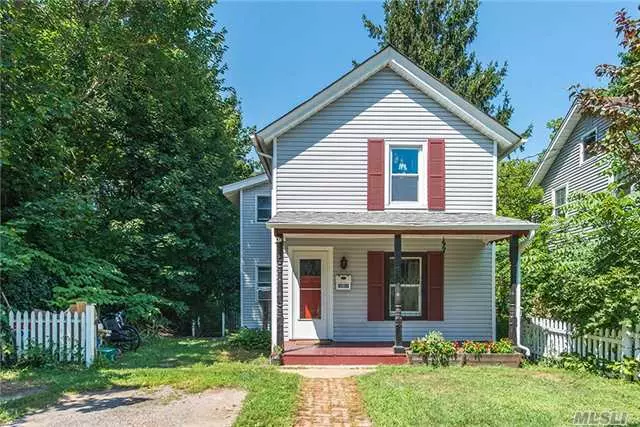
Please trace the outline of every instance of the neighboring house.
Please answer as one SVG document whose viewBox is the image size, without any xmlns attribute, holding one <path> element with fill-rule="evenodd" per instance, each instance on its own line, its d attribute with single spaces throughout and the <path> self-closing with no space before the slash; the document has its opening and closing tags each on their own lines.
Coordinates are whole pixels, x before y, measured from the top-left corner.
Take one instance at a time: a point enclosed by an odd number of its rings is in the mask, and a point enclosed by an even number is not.
<svg viewBox="0 0 640 427">
<path fill-rule="evenodd" d="M 292 341 L 394 342 L 394 349 L 400 353 L 402 343 L 437 329 L 451 340 L 490 340 L 495 339 L 495 241 L 510 238 L 513 288 L 511 336 L 515 339 L 518 274 L 518 239 L 537 226 L 529 222 L 496 216 L 497 162 L 523 142 L 521 137 L 478 109 L 389 46 L 254 135 L 254 145 L 266 173 L 222 187 L 223 194 L 241 208 L 241 264 L 242 326 L 261 327 L 265 310 L 257 302 L 261 294 L 267 299 L 268 273 L 270 267 L 272 343 L 284 348 Z M 269 194 L 271 219 L 263 222 L 267 218 Z"/>
<path fill-rule="evenodd" d="M 558 214 L 559 209 L 569 201 L 570 195 L 579 192 L 595 193 L 606 189 L 613 179 L 607 172 L 608 166 L 603 159 L 603 155 L 594 153 L 592 149 L 595 143 L 603 138 L 609 125 L 606 119 L 583 114 L 578 104 L 574 103 L 562 123 L 528 185 L 540 185 L 544 191 L 543 201 L 552 204 L 554 215 Z"/>
</svg>

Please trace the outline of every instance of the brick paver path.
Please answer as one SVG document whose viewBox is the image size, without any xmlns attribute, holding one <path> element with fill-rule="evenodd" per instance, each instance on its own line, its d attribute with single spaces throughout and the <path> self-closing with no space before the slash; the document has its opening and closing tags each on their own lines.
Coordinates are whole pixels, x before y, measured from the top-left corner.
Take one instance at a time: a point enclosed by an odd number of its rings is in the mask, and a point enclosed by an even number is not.
<svg viewBox="0 0 640 427">
<path fill-rule="evenodd" d="M 296 427 L 327 426 L 372 426 L 371 422 L 365 414 L 360 394 L 356 386 L 356 380 L 352 377 L 345 378 L 304 378 L 301 390 L 301 405 L 298 412 L 296 423 Z"/>
</svg>

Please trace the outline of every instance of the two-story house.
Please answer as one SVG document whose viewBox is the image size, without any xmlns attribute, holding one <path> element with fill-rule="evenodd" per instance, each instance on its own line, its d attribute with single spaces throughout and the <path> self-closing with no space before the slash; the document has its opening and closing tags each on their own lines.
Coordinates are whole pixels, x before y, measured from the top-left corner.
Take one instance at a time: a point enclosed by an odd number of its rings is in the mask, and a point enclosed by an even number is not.
<svg viewBox="0 0 640 427">
<path fill-rule="evenodd" d="M 295 343 L 392 343 L 385 347 L 400 354 L 404 342 L 438 329 L 450 340 L 490 340 L 495 338 L 495 241 L 510 238 L 513 286 L 511 335 L 516 341 L 516 316 L 519 276 L 517 241 L 537 226 L 527 221 L 496 216 L 497 161 L 523 142 L 520 136 L 493 119 L 389 46 L 252 136 L 265 173 L 221 188 L 226 197 L 241 207 L 241 288 L 242 326 L 253 327 L 271 326 L 273 344 L 285 349 L 285 359 L 296 351 Z M 271 300 L 271 321 L 265 321 L 266 307 L 260 300 Z M 343 352 L 339 363 L 356 362 Z"/>
<path fill-rule="evenodd" d="M 583 114 L 578 103 L 574 103 L 561 124 L 530 181 L 529 185 L 540 185 L 544 191 L 543 201 L 552 204 L 555 215 L 569 202 L 570 194 L 580 192 L 594 193 L 605 190 L 611 182 L 612 178 L 607 172 L 608 166 L 603 160 L 603 155 L 594 152 L 593 147 L 605 134 L 609 125 L 605 118 Z"/>
</svg>

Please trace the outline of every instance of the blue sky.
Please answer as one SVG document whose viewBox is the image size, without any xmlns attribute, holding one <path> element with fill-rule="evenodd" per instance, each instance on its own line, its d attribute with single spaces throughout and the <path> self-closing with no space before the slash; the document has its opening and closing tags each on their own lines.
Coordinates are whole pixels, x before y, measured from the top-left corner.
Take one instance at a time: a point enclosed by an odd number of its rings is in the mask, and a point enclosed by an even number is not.
<svg viewBox="0 0 640 427">
<path fill-rule="evenodd" d="M 368 37 L 363 27 L 361 17 L 363 13 L 378 23 L 383 21 L 381 2 L 365 1 L 337 2 L 286 2 L 223 0 L 212 9 L 218 23 L 227 29 L 226 83 L 235 88 L 239 96 L 245 125 L 260 128 L 289 110 L 352 68 L 351 60 L 364 60 L 376 50 L 376 43 Z M 516 111 L 509 126 L 516 131 L 523 131 L 531 122 L 534 126 L 534 133 L 520 157 L 536 154 L 547 145 L 549 133 L 544 124 L 550 119 L 565 115 L 570 103 L 568 88 L 576 82 L 584 86 L 604 85 L 594 75 L 594 67 L 601 63 L 617 63 L 618 41 L 615 37 L 613 20 L 615 12 L 624 7 L 636 13 L 637 3 L 608 1 L 598 2 L 562 2 L 558 1 L 530 2 L 514 1 L 508 2 L 486 1 L 480 5 L 478 36 L 472 47 L 481 61 L 508 61 L 510 73 L 504 82 Z"/>
</svg>

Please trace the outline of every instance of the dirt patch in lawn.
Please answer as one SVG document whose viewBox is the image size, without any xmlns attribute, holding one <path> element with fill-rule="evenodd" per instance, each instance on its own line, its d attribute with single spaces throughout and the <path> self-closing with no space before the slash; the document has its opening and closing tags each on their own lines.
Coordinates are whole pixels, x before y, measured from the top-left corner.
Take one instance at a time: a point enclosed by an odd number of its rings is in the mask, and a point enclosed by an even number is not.
<svg viewBox="0 0 640 427">
<path fill-rule="evenodd" d="M 46 390 L 45 386 L 36 385 L 30 382 L 13 382 L 0 380 L 0 403 L 26 397 L 40 392 Z"/>
<path fill-rule="evenodd" d="M 246 395 L 246 391 L 231 389 L 215 389 L 196 394 L 190 394 L 175 390 L 168 386 L 154 391 L 135 389 L 116 389 L 104 392 L 68 395 L 53 406 L 15 421 L 10 425 L 23 426 L 57 426 L 62 427 L 89 426 L 231 426 L 240 411 L 242 402 Z"/>
<path fill-rule="evenodd" d="M 551 381 L 556 382 L 560 382 L 562 379 L 562 377 L 556 374 L 551 373 L 542 371 L 537 371 L 533 373 L 533 377 Z"/>
</svg>

